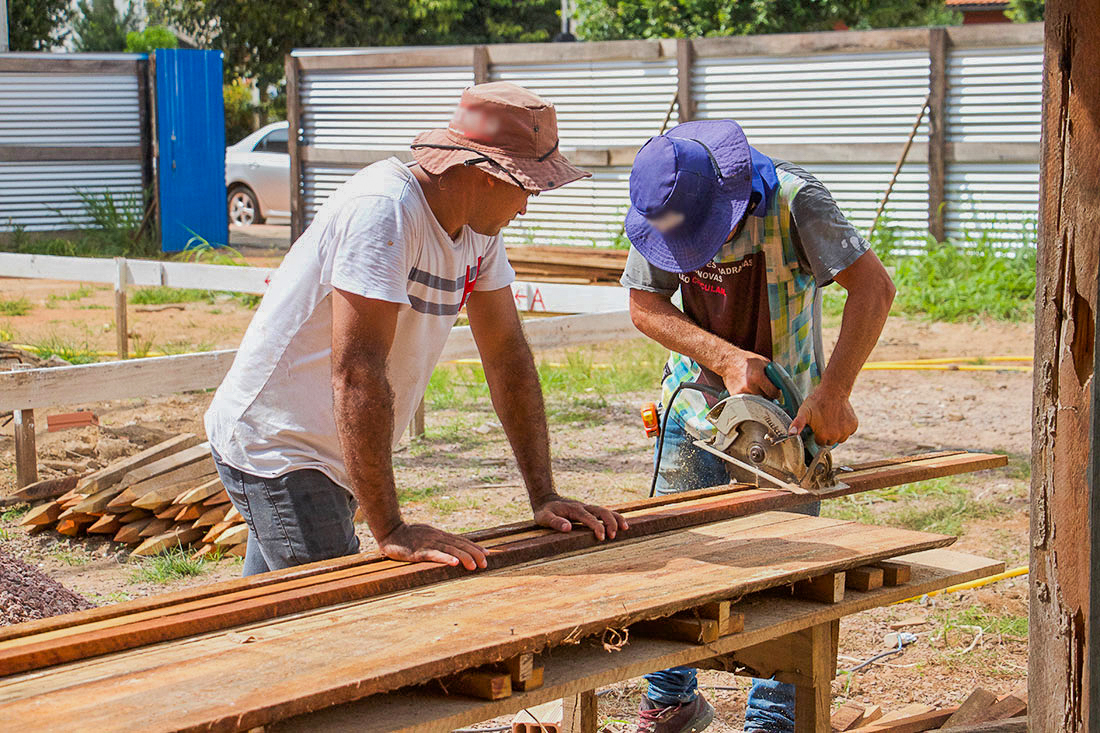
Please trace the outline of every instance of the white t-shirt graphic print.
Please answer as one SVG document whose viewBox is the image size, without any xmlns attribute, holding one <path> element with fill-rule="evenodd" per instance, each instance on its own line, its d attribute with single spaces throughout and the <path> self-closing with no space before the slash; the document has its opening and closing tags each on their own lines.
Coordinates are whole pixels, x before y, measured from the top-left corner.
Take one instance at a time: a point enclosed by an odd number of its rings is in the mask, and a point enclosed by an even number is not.
<svg viewBox="0 0 1100 733">
<path fill-rule="evenodd" d="M 393 345 L 387 361 L 387 376 L 394 395 L 394 446 L 406 428 L 459 313 L 472 291 L 501 289 L 515 280 L 500 236 L 482 236 L 465 227 L 456 242 L 440 226 L 409 169 L 395 158 L 364 168 L 334 193 L 279 266 L 244 337 L 233 364 L 204 417 L 210 443 L 228 465 L 257 476 L 274 477 L 295 469 L 318 468 L 335 482 L 350 489 L 335 425 L 331 379 L 332 288 L 367 297 L 401 304 Z"/>
</svg>

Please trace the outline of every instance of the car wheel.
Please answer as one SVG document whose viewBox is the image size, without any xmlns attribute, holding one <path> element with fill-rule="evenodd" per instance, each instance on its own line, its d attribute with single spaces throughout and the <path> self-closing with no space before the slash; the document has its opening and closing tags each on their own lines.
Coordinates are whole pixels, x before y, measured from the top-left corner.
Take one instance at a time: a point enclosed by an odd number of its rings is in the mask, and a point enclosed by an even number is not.
<svg viewBox="0 0 1100 733">
<path fill-rule="evenodd" d="M 228 214 L 230 225 L 242 227 L 263 223 L 263 217 L 261 216 L 257 198 L 252 190 L 246 186 L 238 185 L 230 189 L 228 195 Z"/>
</svg>

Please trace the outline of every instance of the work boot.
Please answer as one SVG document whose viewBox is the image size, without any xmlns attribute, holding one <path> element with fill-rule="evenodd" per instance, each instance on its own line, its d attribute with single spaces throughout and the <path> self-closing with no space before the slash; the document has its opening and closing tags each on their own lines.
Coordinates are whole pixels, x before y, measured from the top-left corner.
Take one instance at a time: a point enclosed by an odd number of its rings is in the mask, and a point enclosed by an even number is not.
<svg viewBox="0 0 1100 733">
<path fill-rule="evenodd" d="M 692 701 L 669 706 L 658 704 L 643 695 L 640 705 L 637 733 L 698 733 L 708 727 L 713 719 L 715 709 L 698 693 Z"/>
</svg>

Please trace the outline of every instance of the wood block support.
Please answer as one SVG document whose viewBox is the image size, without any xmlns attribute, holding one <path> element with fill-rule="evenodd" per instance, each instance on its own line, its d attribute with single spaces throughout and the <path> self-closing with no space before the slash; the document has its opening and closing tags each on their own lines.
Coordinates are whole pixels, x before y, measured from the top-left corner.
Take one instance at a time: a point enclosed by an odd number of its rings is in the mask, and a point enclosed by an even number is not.
<svg viewBox="0 0 1100 733">
<path fill-rule="evenodd" d="M 596 733 L 598 725 L 598 702 L 594 690 L 588 690 L 576 696 L 563 698 L 562 733 Z"/>
<path fill-rule="evenodd" d="M 34 410 L 14 410 L 14 427 L 16 470 L 16 488 L 20 489 L 38 481 L 37 461 L 36 456 Z"/>
<path fill-rule="evenodd" d="M 538 665 L 536 657 L 533 653 L 523 653 L 505 661 L 504 666 L 510 676 L 512 689 L 516 691 L 529 691 L 542 686 L 543 678 L 543 667 Z"/>
<path fill-rule="evenodd" d="M 823 575 L 797 582 L 794 586 L 794 596 L 825 603 L 837 603 L 843 601 L 845 585 L 845 572 L 837 572 Z"/>
<path fill-rule="evenodd" d="M 512 693 L 511 680 L 509 673 L 481 670 L 470 670 L 443 681 L 443 685 L 448 694 L 459 694 L 486 700 L 495 700 L 510 697 Z"/>
<path fill-rule="evenodd" d="M 862 566 L 846 571 L 845 576 L 845 587 L 849 589 L 865 592 L 882 587 L 884 580 L 884 572 L 881 567 L 869 566 Z"/>
<path fill-rule="evenodd" d="M 883 570 L 883 583 L 888 587 L 892 587 L 910 582 L 911 574 L 911 566 L 906 564 L 897 562 L 884 561 L 875 564 Z"/>
</svg>

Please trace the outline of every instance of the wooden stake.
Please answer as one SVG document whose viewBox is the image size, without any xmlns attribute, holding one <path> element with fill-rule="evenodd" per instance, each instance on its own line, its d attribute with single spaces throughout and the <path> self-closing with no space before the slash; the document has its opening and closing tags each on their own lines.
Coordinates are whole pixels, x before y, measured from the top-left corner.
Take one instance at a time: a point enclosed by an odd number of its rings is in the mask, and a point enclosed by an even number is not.
<svg viewBox="0 0 1100 733">
<path fill-rule="evenodd" d="M 33 409 L 14 410 L 14 428 L 16 472 L 16 488 L 21 489 L 38 481 L 38 476 L 35 441 L 35 422 Z"/>
<path fill-rule="evenodd" d="M 114 285 L 115 307 L 116 342 L 117 357 L 120 361 L 128 358 L 127 292 L 128 272 L 125 258 L 115 257 L 116 275 Z"/>
</svg>

